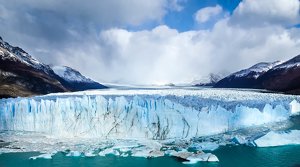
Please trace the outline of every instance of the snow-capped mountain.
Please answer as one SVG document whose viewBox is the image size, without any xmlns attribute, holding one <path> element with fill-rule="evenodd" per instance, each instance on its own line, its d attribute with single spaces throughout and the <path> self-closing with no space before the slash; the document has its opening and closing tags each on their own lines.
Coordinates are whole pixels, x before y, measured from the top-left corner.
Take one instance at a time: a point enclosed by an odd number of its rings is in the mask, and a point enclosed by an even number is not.
<svg viewBox="0 0 300 167">
<path fill-rule="evenodd" d="M 272 68 L 272 70 L 283 69 L 287 70 L 292 68 L 296 68 L 296 67 L 300 66 L 300 55 L 296 56 L 293 58 L 285 62 L 278 65 L 275 66 L 277 67 Z"/>
<path fill-rule="evenodd" d="M 285 62 L 281 61 L 277 61 L 272 63 L 259 63 L 251 67 L 232 74 L 216 83 L 215 88 L 247 88 L 264 89 L 282 92 L 290 94 L 300 94 L 300 55 L 299 55 Z"/>
<path fill-rule="evenodd" d="M 4 42 L 1 37 L 0 44 L 0 94 L 0 98 L 14 97 L 23 96 L 31 96 L 45 94 L 55 92 L 64 92 L 68 91 L 58 80 L 52 77 L 45 73 L 43 64 L 39 63 L 36 59 L 33 58 L 20 48 L 16 47 L 13 47 L 6 42 Z"/>
<path fill-rule="evenodd" d="M 26 96 L 30 96 L 50 93 L 57 92 L 76 91 L 81 90 L 100 88 L 104 88 L 104 86 L 92 81 L 88 82 L 81 83 L 82 86 L 78 85 L 74 85 L 73 83 L 66 80 L 58 75 L 47 65 L 43 64 L 19 47 L 15 47 L 6 42 L 0 37 L 0 97 L 9 97 Z M 85 80 L 89 80 L 86 77 Z M 79 73 L 78 71 L 75 72 Z"/>
<path fill-rule="evenodd" d="M 81 74 L 81 73 L 76 70 L 66 66 L 53 66 L 52 68 L 55 73 L 64 79 L 69 82 L 86 82 L 88 83 L 95 82 L 89 78 L 87 78 Z"/>
<path fill-rule="evenodd" d="M 86 77 L 81 74 L 81 73 L 74 69 L 66 66 L 53 66 L 52 68 L 55 73 L 62 78 L 75 87 L 79 90 L 94 89 L 100 89 L 105 88 L 105 86 L 98 83 L 89 78 Z"/>
<path fill-rule="evenodd" d="M 7 42 L 5 42 L 0 36 L 0 46 L 5 49 L 9 52 L 9 53 L 11 53 L 1 57 L 3 59 L 7 59 L 15 61 L 19 61 L 22 63 L 37 69 L 44 71 L 46 74 L 51 75 L 51 71 L 52 71 L 50 67 L 40 62 L 34 58 L 26 52 L 21 48 L 12 46 Z"/>
<path fill-rule="evenodd" d="M 300 94 L 300 55 L 299 55 L 283 63 L 276 66 L 269 70 L 261 76 L 258 79 L 256 88 L 262 88 L 270 90 L 280 91 L 295 94 Z"/>
<path fill-rule="evenodd" d="M 261 75 L 267 71 L 278 65 L 282 64 L 284 62 L 282 61 L 276 61 L 274 62 L 267 63 L 265 62 L 259 63 L 254 65 L 247 69 L 242 69 L 244 70 L 239 71 L 228 76 L 229 77 L 252 77 L 256 79 Z"/>
<path fill-rule="evenodd" d="M 191 82 L 192 87 L 193 86 L 213 86 L 219 81 L 225 77 L 226 77 L 226 75 L 221 73 L 217 74 L 211 73 L 210 74 L 204 77 L 195 79 Z"/>
<path fill-rule="evenodd" d="M 256 86 L 256 80 L 262 75 L 266 72 L 274 67 L 283 63 L 282 61 L 276 61 L 274 62 L 267 63 L 265 62 L 259 63 L 254 65 L 249 68 L 245 69 L 242 70 L 231 74 L 225 78 L 216 83 L 214 87 L 219 88 L 252 88 Z"/>
</svg>

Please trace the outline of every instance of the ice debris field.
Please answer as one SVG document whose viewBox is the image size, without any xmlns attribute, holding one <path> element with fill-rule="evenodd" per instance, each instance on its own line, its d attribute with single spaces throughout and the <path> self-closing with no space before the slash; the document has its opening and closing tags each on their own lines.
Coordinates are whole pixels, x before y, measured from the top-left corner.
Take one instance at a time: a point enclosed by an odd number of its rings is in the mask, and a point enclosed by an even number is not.
<svg viewBox="0 0 300 167">
<path fill-rule="evenodd" d="M 110 154 L 123 157 L 132 156 L 149 158 L 168 155 L 187 160 L 182 163 L 195 163 L 199 161 L 218 161 L 217 157 L 210 153 L 204 153 L 205 150 L 214 150 L 221 146 L 233 144 L 241 144 L 253 147 L 266 147 L 296 144 L 300 144 L 300 130 L 281 131 L 270 124 L 283 122 L 287 122 L 290 117 L 299 113 L 300 109 L 300 96 L 263 93 L 247 90 L 221 89 L 154 89 L 132 90 L 100 90 L 70 93 L 60 93 L 30 98 L 0 99 L 0 144 L 0 152 L 22 152 L 39 151 L 44 154 L 30 159 L 43 158 L 50 159 L 57 151 L 65 152 L 67 156 L 82 156 L 86 157 L 103 156 Z M 239 130 L 256 126 L 268 127 L 259 132 L 240 135 L 235 133 Z M 289 126 L 284 123 L 283 126 Z"/>
</svg>

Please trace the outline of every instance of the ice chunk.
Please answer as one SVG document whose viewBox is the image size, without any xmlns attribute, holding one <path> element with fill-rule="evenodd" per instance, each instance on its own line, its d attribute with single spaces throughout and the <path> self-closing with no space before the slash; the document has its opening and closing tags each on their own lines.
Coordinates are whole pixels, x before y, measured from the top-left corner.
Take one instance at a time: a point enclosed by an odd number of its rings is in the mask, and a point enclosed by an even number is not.
<svg viewBox="0 0 300 167">
<path fill-rule="evenodd" d="M 198 162 L 197 160 L 190 160 L 192 161 L 187 161 L 181 162 L 184 164 L 194 164 Z"/>
<path fill-rule="evenodd" d="M 212 151 L 218 148 L 219 146 L 219 145 L 213 142 L 204 142 L 200 143 L 195 143 L 190 146 L 191 147 L 195 148 L 199 150 L 208 150 Z"/>
<path fill-rule="evenodd" d="M 149 157 L 155 157 L 153 158 L 164 156 L 164 152 L 160 151 L 161 150 L 154 149 L 153 151 L 152 149 L 149 153 Z"/>
<path fill-rule="evenodd" d="M 65 156 L 70 156 L 77 157 L 81 156 L 81 152 L 77 151 L 71 151 Z"/>
<path fill-rule="evenodd" d="M 136 149 L 132 150 L 132 152 L 131 156 L 137 157 L 141 157 L 148 158 L 150 153 L 151 150 L 152 152 L 152 148 L 141 147 L 141 148 Z"/>
<path fill-rule="evenodd" d="M 87 151 L 89 152 L 85 152 L 84 156 L 85 154 L 85 157 L 92 157 L 96 156 L 93 151 Z"/>
<path fill-rule="evenodd" d="M 128 154 L 122 153 L 121 156 L 124 157 L 128 157 Z"/>
<path fill-rule="evenodd" d="M 104 156 L 108 154 L 112 154 L 113 155 L 118 156 L 121 154 L 116 150 L 115 150 L 112 148 L 107 148 L 109 149 L 105 149 L 104 151 L 99 152 L 99 156 Z"/>
<path fill-rule="evenodd" d="M 172 155 L 177 153 L 177 151 L 173 150 L 166 150 L 165 153 L 167 155 Z"/>
<path fill-rule="evenodd" d="M 172 156 L 177 157 L 184 159 L 186 159 L 194 154 L 190 152 L 178 152 L 173 154 L 172 155 Z"/>
<path fill-rule="evenodd" d="M 279 131 L 269 131 L 262 132 L 253 136 L 254 137 L 249 138 L 249 146 L 262 147 L 283 146 L 281 145 L 299 145 L 300 143 L 300 130 Z"/>
<path fill-rule="evenodd" d="M 193 164 L 198 162 L 199 161 L 209 161 L 213 162 L 211 161 L 217 162 L 219 161 L 217 157 L 214 155 L 210 153 L 204 153 L 203 151 L 199 151 L 195 154 L 190 152 L 184 152 L 173 154 L 172 156 L 178 157 L 183 159 L 188 160 L 183 162 L 185 164 Z"/>
<path fill-rule="evenodd" d="M 208 159 L 207 161 L 210 162 L 219 162 L 219 160 L 216 155 L 212 154 L 211 154 Z"/>
<path fill-rule="evenodd" d="M 29 159 L 33 159 L 34 160 L 38 158 L 48 159 L 52 159 L 53 154 L 40 154 L 42 155 L 30 157 Z"/>
<path fill-rule="evenodd" d="M 240 135 L 236 135 L 233 139 L 230 140 L 238 144 L 243 144 L 247 143 L 247 140 L 245 139 L 246 138 Z"/>
<path fill-rule="evenodd" d="M 206 153 L 204 154 L 198 154 L 187 157 L 186 159 L 192 161 L 208 161 L 208 159 L 211 155 L 211 153 Z"/>
</svg>

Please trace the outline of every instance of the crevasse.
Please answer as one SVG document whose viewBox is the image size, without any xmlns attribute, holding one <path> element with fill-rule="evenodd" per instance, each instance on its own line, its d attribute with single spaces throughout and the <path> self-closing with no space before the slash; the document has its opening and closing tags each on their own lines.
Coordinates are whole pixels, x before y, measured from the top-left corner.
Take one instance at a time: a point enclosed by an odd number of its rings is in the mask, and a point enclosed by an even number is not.
<svg viewBox="0 0 300 167">
<path fill-rule="evenodd" d="M 285 120 L 300 110 L 300 104 L 295 100 L 290 103 L 291 107 L 287 109 L 281 105 L 272 106 L 266 103 L 261 111 L 253 106 L 249 107 L 245 105 L 237 105 L 231 109 L 227 110 L 221 106 L 213 104 L 203 107 L 199 110 L 179 104 L 167 99 L 147 99 L 136 96 L 129 100 L 122 96 L 113 99 L 100 96 L 92 97 L 85 95 L 81 98 L 58 98 L 55 100 L 36 100 L 32 99 L 6 100 L 0 100 L 0 130 L 30 131 L 47 133 L 59 136 L 75 136 L 88 137 L 107 138 L 128 139 L 132 138 L 139 139 L 159 139 L 182 138 L 189 138 L 216 134 L 248 127 L 254 125 L 258 125 Z"/>
</svg>

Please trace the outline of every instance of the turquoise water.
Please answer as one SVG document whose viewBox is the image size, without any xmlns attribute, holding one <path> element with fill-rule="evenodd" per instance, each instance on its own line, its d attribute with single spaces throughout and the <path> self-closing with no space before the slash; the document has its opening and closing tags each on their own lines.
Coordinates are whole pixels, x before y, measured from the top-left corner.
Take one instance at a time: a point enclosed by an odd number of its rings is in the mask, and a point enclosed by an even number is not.
<svg viewBox="0 0 300 167">
<path fill-rule="evenodd" d="M 0 167 L 19 166 L 25 167 L 52 166 L 62 167 L 73 166 L 98 166 L 107 167 L 111 166 L 120 167 L 129 167 L 138 166 L 145 167 L 170 166 L 174 167 L 187 166 L 221 167 L 294 167 L 300 167 L 300 146 L 293 145 L 291 146 L 285 146 L 266 148 L 255 148 L 243 146 L 222 147 L 212 152 L 219 158 L 220 162 L 199 162 L 196 164 L 186 165 L 173 158 L 168 156 L 150 159 L 133 157 L 119 157 L 111 155 L 104 157 L 97 156 L 92 158 L 82 157 L 67 157 L 62 153 L 57 153 L 51 160 L 43 159 L 29 160 L 29 157 L 40 155 L 40 153 L 9 153 L 0 155 Z"/>
</svg>

